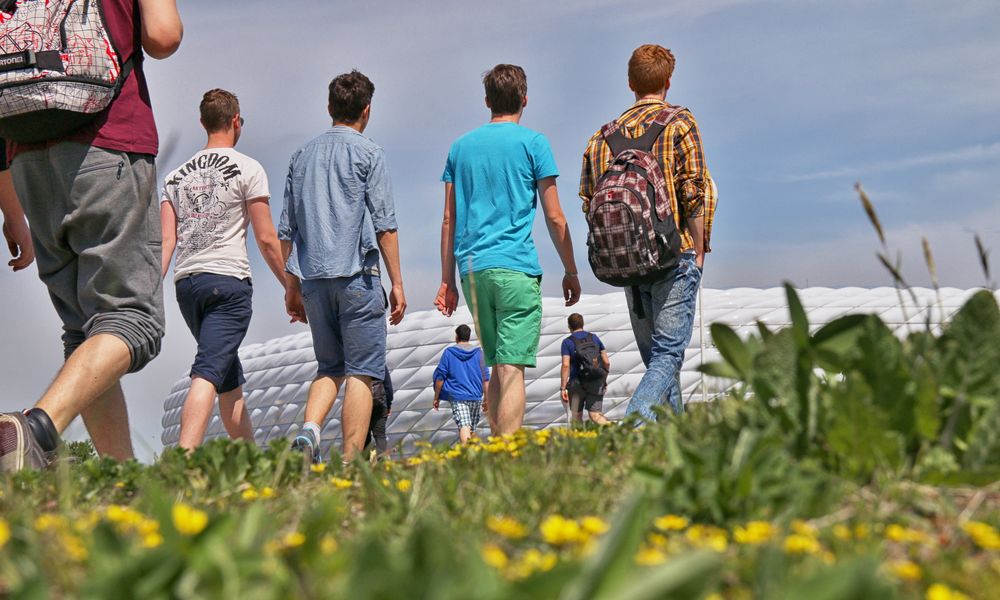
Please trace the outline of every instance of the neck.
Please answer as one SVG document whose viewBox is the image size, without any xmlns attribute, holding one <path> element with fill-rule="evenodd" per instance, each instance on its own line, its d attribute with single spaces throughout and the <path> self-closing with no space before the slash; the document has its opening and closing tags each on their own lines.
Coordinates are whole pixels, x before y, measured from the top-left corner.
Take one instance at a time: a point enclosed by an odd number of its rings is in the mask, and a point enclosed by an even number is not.
<svg viewBox="0 0 1000 600">
<path fill-rule="evenodd" d="M 521 113 L 515 113 L 517 114 L 496 115 L 492 115 L 490 123 L 499 123 L 506 122 L 519 123 L 521 117 Z"/>
<path fill-rule="evenodd" d="M 359 132 L 359 133 L 363 132 L 364 126 L 362 119 L 354 122 L 333 121 L 334 126 L 341 126 L 349 128 Z"/>
<path fill-rule="evenodd" d="M 217 132 L 208 134 L 207 142 L 204 149 L 223 148 L 235 148 L 235 140 L 232 132 Z"/>
<path fill-rule="evenodd" d="M 584 331 L 584 329 L 582 328 L 578 329 L 575 329 L 571 331 L 571 333 L 575 333 Z"/>
<path fill-rule="evenodd" d="M 641 95 L 637 93 L 635 94 L 636 102 L 647 100 L 654 100 L 662 102 L 665 101 L 666 92 L 659 92 L 657 93 Z"/>
</svg>

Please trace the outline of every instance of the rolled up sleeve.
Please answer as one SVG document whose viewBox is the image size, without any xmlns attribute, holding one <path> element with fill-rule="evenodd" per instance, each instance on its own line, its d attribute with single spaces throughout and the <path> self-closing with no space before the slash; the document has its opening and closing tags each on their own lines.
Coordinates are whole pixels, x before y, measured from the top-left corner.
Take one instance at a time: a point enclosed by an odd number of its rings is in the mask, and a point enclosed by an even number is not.
<svg viewBox="0 0 1000 600">
<path fill-rule="evenodd" d="M 677 155 L 675 181 L 677 190 L 679 194 L 678 201 L 686 218 L 701 217 L 705 212 L 705 198 L 711 184 L 705 160 L 700 133 L 696 122 L 692 118 L 687 121 L 688 127 L 677 131 L 679 135 L 675 145 Z"/>
<path fill-rule="evenodd" d="M 384 151 L 379 147 L 372 155 L 372 162 L 366 183 L 365 199 L 376 233 L 397 230 L 397 225 L 391 186 L 385 161 Z"/>
<path fill-rule="evenodd" d="M 293 241 L 297 232 L 297 226 L 295 217 L 294 198 L 294 191 L 293 170 L 295 162 L 294 156 L 290 163 L 284 193 L 283 209 L 280 217 L 278 229 L 278 235 L 280 240 Z"/>
</svg>

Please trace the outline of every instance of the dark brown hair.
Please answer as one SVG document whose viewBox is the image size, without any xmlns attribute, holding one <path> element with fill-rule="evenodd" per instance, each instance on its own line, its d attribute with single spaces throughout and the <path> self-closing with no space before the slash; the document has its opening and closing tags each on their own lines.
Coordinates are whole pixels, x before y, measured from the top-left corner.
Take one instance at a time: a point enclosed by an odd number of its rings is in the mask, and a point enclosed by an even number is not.
<svg viewBox="0 0 1000 600">
<path fill-rule="evenodd" d="M 639 47 L 633 52 L 628 64 L 628 78 L 631 89 L 636 93 L 642 95 L 655 93 L 667 87 L 675 66 L 675 59 L 670 50 L 656 44 L 647 44 Z"/>
<path fill-rule="evenodd" d="M 527 92 L 527 86 L 526 75 L 522 67 L 509 64 L 499 64 L 486 73 L 483 78 L 487 103 L 494 115 L 501 115 L 516 114 L 522 109 Z"/>
<path fill-rule="evenodd" d="M 213 133 L 227 130 L 232 126 L 232 121 L 240 112 L 238 98 L 230 92 L 220 89 L 212 89 L 204 94 L 200 106 L 200 114 L 201 122 L 208 133 Z"/>
<path fill-rule="evenodd" d="M 457 327 L 455 331 L 457 341 L 462 342 L 468 342 L 471 338 L 471 330 L 468 325 L 462 324 Z"/>
<path fill-rule="evenodd" d="M 571 331 L 575 331 L 584 327 L 584 319 L 582 315 L 578 313 L 573 313 L 567 318 L 568 326 Z"/>
<path fill-rule="evenodd" d="M 329 109 L 331 117 L 337 122 L 354 123 L 360 118 L 365 108 L 371 104 L 375 88 L 370 79 L 359 71 L 355 69 L 348 73 L 342 74 L 333 79 L 329 86 Z"/>
</svg>

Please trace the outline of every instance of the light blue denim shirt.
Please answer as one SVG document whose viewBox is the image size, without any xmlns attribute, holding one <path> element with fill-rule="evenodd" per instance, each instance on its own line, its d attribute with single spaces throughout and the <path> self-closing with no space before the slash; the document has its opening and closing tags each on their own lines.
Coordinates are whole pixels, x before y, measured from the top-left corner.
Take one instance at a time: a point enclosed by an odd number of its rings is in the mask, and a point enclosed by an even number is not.
<svg viewBox="0 0 1000 600">
<path fill-rule="evenodd" d="M 352 276 L 364 270 L 377 271 L 379 262 L 376 234 L 397 229 L 393 198 L 382 148 L 354 129 L 344 126 L 335 126 L 298 150 L 291 158 L 284 196 L 284 205 L 278 228 L 279 239 L 293 241 L 294 247 L 286 268 L 301 279 L 339 278 Z"/>
</svg>

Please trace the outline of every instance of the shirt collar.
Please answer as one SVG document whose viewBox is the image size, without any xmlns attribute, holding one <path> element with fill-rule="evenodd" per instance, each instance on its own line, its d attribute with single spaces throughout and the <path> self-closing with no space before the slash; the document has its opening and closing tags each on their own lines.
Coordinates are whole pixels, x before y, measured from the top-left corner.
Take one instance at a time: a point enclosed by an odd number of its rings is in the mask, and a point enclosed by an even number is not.
<svg viewBox="0 0 1000 600">
<path fill-rule="evenodd" d="M 656 105 L 665 106 L 668 104 L 665 100 L 653 99 L 642 99 L 637 101 L 622 113 L 623 115 L 628 113 L 640 107 Z"/>
</svg>

